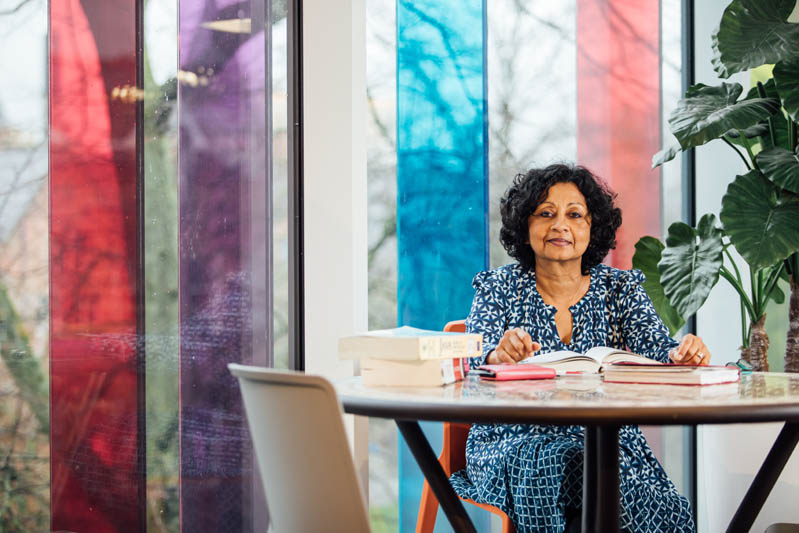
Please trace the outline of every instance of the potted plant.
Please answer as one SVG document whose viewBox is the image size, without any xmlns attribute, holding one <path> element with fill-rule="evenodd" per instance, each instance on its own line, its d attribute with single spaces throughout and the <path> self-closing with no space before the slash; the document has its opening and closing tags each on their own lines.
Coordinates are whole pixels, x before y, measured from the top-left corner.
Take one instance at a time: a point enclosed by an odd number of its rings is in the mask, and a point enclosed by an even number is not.
<svg viewBox="0 0 799 533">
<path fill-rule="evenodd" d="M 768 370 L 768 338 L 765 332 L 765 306 L 769 298 L 779 301 L 784 297 L 776 282 L 782 277 L 790 281 L 790 324 L 786 346 L 785 371 L 799 372 L 799 148 L 799 24 L 786 22 L 795 7 L 795 0 L 733 0 L 728 6 L 713 37 L 714 69 L 722 78 L 763 65 L 774 64 L 773 76 L 766 84 L 759 83 L 744 95 L 740 84 L 724 82 L 717 86 L 695 85 L 689 88 L 669 117 L 670 128 L 678 143 L 653 155 L 653 167 L 666 163 L 678 153 L 720 139 L 745 163 L 747 172 L 734 178 L 722 199 L 719 222 L 713 214 L 701 217 L 695 228 L 679 221 L 669 227 L 665 244 L 652 237 L 644 237 L 637 243 L 633 264 L 648 276 L 644 286 L 666 325 L 674 332 L 699 309 L 720 277 L 732 285 L 741 300 L 742 330 L 742 357 L 751 363 L 755 370 Z M 750 267 L 750 281 L 748 290 L 730 251 L 731 245 Z"/>
</svg>

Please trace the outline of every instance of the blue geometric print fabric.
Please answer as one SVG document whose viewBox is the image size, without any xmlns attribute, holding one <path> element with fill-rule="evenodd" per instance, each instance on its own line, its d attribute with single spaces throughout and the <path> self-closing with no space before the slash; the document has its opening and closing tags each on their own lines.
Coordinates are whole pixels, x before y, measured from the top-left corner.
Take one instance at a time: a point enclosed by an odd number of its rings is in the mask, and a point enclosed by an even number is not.
<svg viewBox="0 0 799 533">
<path fill-rule="evenodd" d="M 678 344 L 668 333 L 641 284 L 645 276 L 638 270 L 624 271 L 600 264 L 590 270 L 590 286 L 586 295 L 570 309 L 573 317 L 572 342 L 566 346 L 559 337 L 554 320 L 556 309 L 546 304 L 536 289 L 534 273 L 514 264 L 477 274 L 472 282 L 476 292 L 466 324 L 468 331 L 484 333 L 484 356 L 472 360 L 472 364 L 483 364 L 488 353 L 495 348 L 507 329 L 521 327 L 542 345 L 541 353 L 565 349 L 582 352 L 595 346 L 624 348 L 666 363 L 669 351 Z M 467 442 L 467 468 L 451 476 L 452 487 L 462 496 L 500 507 L 513 520 L 519 533 L 531 532 L 560 533 L 565 529 L 565 509 L 582 507 L 582 475 L 584 432 L 580 426 L 488 425 L 473 424 Z M 619 433 L 620 462 L 621 527 L 627 532 L 695 532 L 690 505 L 678 492 L 653 454 L 638 426 L 623 426 Z"/>
</svg>

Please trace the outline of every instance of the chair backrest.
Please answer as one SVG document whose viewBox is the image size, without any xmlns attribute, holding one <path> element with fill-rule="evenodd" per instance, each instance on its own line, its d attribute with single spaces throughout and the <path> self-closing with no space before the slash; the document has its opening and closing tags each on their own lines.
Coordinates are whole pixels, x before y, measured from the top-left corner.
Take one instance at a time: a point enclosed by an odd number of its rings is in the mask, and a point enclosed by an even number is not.
<svg viewBox="0 0 799 533">
<path fill-rule="evenodd" d="M 443 423 L 442 453 L 439 459 L 445 472 L 448 476 L 466 467 L 465 449 L 469 431 L 470 424 L 458 423 Z M 446 332 L 466 332 L 465 320 L 456 320 L 446 324 L 443 329 Z"/>
<path fill-rule="evenodd" d="M 229 370 L 238 378 L 268 504 L 270 519 L 275 533 L 315 531 L 369 532 L 369 523 L 365 500 L 358 482 L 343 423 L 341 408 L 332 385 L 324 378 L 294 372 L 230 364 Z"/>
</svg>

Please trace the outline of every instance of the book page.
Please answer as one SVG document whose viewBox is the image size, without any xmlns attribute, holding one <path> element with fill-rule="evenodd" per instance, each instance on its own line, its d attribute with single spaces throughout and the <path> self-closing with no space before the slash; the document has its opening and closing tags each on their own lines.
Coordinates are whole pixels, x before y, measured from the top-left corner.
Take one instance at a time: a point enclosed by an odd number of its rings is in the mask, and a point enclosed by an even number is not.
<svg viewBox="0 0 799 533">
<path fill-rule="evenodd" d="M 584 355 L 576 352 L 565 350 L 561 350 L 542 354 L 534 353 L 532 356 L 520 361 L 519 364 L 537 364 L 554 362 L 572 358 L 584 358 Z"/>
<path fill-rule="evenodd" d="M 600 346 L 589 349 L 585 354 L 601 363 L 607 364 L 624 361 L 654 364 L 662 364 L 658 361 L 629 351 L 609 347 Z"/>
</svg>

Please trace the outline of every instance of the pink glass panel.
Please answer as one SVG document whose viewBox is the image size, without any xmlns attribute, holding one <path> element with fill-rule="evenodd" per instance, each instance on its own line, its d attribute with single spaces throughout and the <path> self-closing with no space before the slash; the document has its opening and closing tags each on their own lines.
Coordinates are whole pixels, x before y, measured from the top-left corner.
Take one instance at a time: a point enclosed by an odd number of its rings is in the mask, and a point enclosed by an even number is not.
<svg viewBox="0 0 799 533">
<path fill-rule="evenodd" d="M 652 155 L 660 149 L 660 7 L 657 1 L 633 2 L 626 0 L 577 0 L 578 162 L 604 178 L 618 195 L 624 221 L 617 235 L 618 246 L 608 257 L 608 263 L 619 268 L 630 268 L 635 244 L 642 235 L 661 235 L 661 211 L 659 171 L 650 169 Z"/>
<path fill-rule="evenodd" d="M 51 525 L 53 530 L 86 531 L 140 531 L 141 482 L 137 422 L 138 407 L 136 281 L 136 180 L 135 91 L 125 90 L 136 86 L 135 0 L 61 0 L 50 3 L 50 122 L 51 406 Z"/>
</svg>

